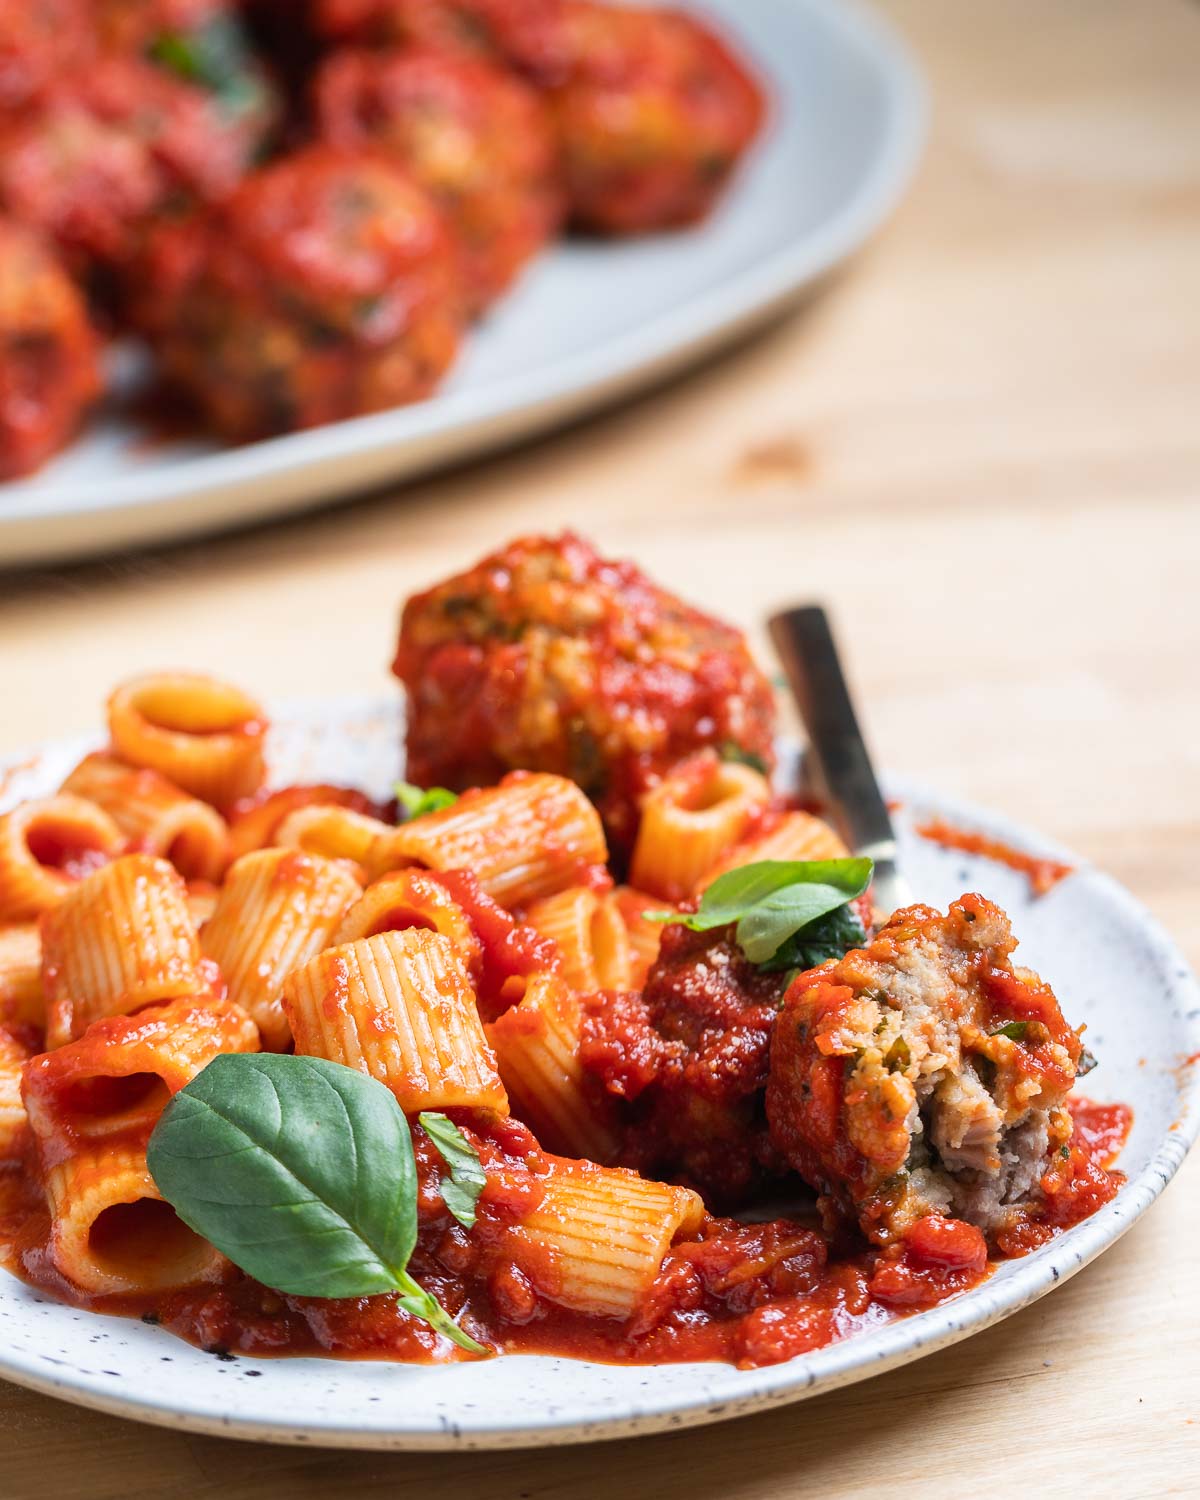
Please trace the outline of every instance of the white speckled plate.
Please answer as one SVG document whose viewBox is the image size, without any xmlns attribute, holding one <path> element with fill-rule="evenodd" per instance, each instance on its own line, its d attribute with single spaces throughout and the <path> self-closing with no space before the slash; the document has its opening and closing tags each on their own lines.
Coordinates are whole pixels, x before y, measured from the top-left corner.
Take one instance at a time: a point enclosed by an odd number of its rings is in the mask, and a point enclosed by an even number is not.
<svg viewBox="0 0 1200 1500">
<path fill-rule="evenodd" d="M 150 442 L 125 405 L 113 404 L 66 453 L 33 478 L 0 486 L 0 565 L 85 555 L 271 518 L 391 483 L 528 438 L 658 382 L 769 318 L 858 247 L 889 213 L 911 175 L 923 134 L 924 104 L 914 70 L 889 28 L 851 0 L 686 0 L 691 9 L 710 14 L 744 47 L 767 79 L 774 107 L 769 129 L 713 219 L 693 231 L 615 243 L 565 242 L 546 255 L 470 340 L 452 377 L 434 398 L 405 408 L 236 448 L 193 442 Z M 119 385 L 137 385 L 137 362 L 120 358 L 113 369 Z"/>
<path fill-rule="evenodd" d="M 1020 958 L 1051 979 L 1070 1018 L 1087 1021 L 1089 1044 L 1101 1063 L 1088 1080 L 1089 1095 L 1132 1103 L 1137 1119 L 1121 1163 L 1129 1178 L 1113 1204 L 1025 1260 L 1006 1263 L 982 1286 L 933 1310 L 776 1367 L 746 1372 L 715 1363 L 631 1368 L 526 1356 L 440 1368 L 326 1360 L 218 1360 L 138 1321 L 96 1316 L 58 1304 L 0 1271 L 0 1375 L 64 1399 L 153 1423 L 250 1439 L 384 1449 L 487 1448 L 614 1438 L 731 1417 L 848 1384 L 954 1342 L 1024 1307 L 1067 1278 L 1119 1238 L 1152 1203 L 1177 1169 L 1200 1124 L 1200 1070 L 1183 1061 L 1200 1050 L 1200 989 L 1174 945 L 1127 893 L 1097 871 L 1082 868 L 1040 899 L 1031 899 L 1024 879 L 1002 866 L 935 846 L 913 833 L 913 823 L 931 812 L 1053 858 L 1071 856 L 994 815 L 897 783 L 889 789 L 904 802 L 897 816 L 905 866 L 918 897 L 942 906 L 969 888 L 991 896 L 1010 912 L 1021 941 Z M 272 733 L 271 780 L 343 780 L 384 795 L 400 764 L 400 719 L 391 705 L 338 702 L 284 712 Z M 47 749 L 0 776 L 0 806 L 53 789 L 90 742 L 77 741 Z"/>
</svg>

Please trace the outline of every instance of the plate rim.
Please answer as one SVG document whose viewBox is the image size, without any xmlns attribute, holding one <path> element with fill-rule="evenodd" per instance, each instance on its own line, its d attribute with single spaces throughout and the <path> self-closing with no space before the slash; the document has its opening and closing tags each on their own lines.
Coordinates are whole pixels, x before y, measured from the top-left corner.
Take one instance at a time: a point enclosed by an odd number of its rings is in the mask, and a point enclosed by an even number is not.
<svg viewBox="0 0 1200 1500">
<path fill-rule="evenodd" d="M 279 515 L 343 503 L 393 478 L 397 484 L 519 444 L 572 419 L 649 389 L 764 323 L 859 249 L 892 213 L 915 172 L 927 134 L 930 103 L 923 75 L 899 30 L 862 0 L 773 0 L 809 14 L 873 67 L 886 115 L 880 146 L 839 211 L 807 233 L 719 283 L 612 339 L 513 378 L 497 377 L 477 389 L 440 394 L 424 402 L 240 446 L 231 446 L 165 467 L 67 484 L 18 481 L 0 486 L 0 567 L 82 557 L 113 547 L 141 545 L 267 521 Z M 327 492 L 320 475 L 351 459 L 374 460 L 384 467 L 340 496 Z M 246 512 L 237 505 L 235 487 L 249 483 L 275 486 Z M 399 443 L 433 450 L 389 469 L 385 458 Z M 120 501 L 104 500 L 117 489 Z"/>
<path fill-rule="evenodd" d="M 38 1369 L 45 1357 L 0 1347 L 0 1377 L 30 1389 L 113 1415 L 178 1430 L 274 1444 L 385 1451 L 467 1451 L 528 1448 L 610 1440 L 707 1424 L 780 1406 L 866 1379 L 962 1340 L 1027 1307 L 1079 1271 L 1124 1235 L 1162 1194 L 1200 1134 L 1200 1065 L 1180 1073 L 1175 1118 L 1143 1167 L 1100 1212 L 1023 1259 L 1011 1261 L 980 1286 L 941 1305 L 779 1365 L 747 1371 L 716 1363 L 673 1367 L 704 1372 L 708 1378 L 694 1396 L 664 1395 L 619 1415 L 582 1418 L 568 1409 L 527 1426 L 488 1420 L 486 1412 L 472 1411 L 471 1424 L 356 1426 L 310 1413 L 302 1428 L 265 1419 L 191 1410 L 147 1392 L 131 1398 Z M 924 806 L 1042 855 L 1070 860 L 1077 880 L 1090 882 L 1097 899 L 1116 904 L 1145 940 L 1157 961 L 1170 967 L 1181 1000 L 1179 1021 L 1188 1051 L 1178 1061 L 1200 1050 L 1200 982 L 1174 939 L 1127 889 L 1068 849 L 1002 814 L 957 796 L 939 794 L 908 775 L 884 777 L 889 793 L 901 800 L 904 816 Z M 310 735 L 347 716 L 399 726 L 401 709 L 395 700 L 359 695 L 268 703 L 272 723 Z M 63 735 L 29 751 L 0 754 L 0 774 L 9 766 L 36 779 L 40 757 L 78 753 L 96 743 L 97 735 Z M 362 1368 L 371 1362 L 308 1358 L 288 1362 L 310 1364 L 331 1375 L 343 1363 Z M 799 754 L 798 739 L 784 735 L 779 742 L 790 757 Z M 546 1356 L 498 1356 L 514 1365 Z M 0 808 L 8 804 L 10 788 L 0 781 Z M 74 1313 L 70 1306 L 35 1292 L 39 1299 Z M 418 1366 L 420 1373 L 436 1380 L 440 1368 Z M 128 1320 L 105 1317 L 117 1327 Z M 264 1370 L 276 1362 L 263 1357 Z"/>
</svg>

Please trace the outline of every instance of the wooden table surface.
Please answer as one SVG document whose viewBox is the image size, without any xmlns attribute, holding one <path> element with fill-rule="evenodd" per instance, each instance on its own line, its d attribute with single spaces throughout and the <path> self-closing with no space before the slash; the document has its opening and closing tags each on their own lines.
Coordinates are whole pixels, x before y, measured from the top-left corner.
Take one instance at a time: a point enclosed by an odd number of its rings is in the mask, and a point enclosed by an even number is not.
<svg viewBox="0 0 1200 1500">
<path fill-rule="evenodd" d="M 1200 830 L 1200 9 L 1179 0 L 893 0 L 885 7 L 925 61 L 935 98 L 933 140 L 915 189 L 892 225 L 825 296 L 774 331 L 653 398 L 502 460 L 296 523 L 102 565 L 0 577 L 0 750 L 96 724 L 106 686 L 141 667 L 188 664 L 229 675 L 263 696 L 385 692 L 396 607 L 406 593 L 521 530 L 573 526 L 756 631 L 770 604 L 820 595 L 833 605 L 882 761 L 1043 828 L 1123 879 L 1200 960 L 1197 846 Z M 0 1493 L 9 1500 L 219 1495 L 228 1500 L 434 1492 L 440 1497 L 688 1497 L 874 1496 L 883 1480 L 923 1494 L 937 1481 L 971 1496 L 1015 1461 L 1029 1495 L 1195 1495 L 1200 1487 L 1200 1348 L 1193 1255 L 1200 1233 L 1200 1154 L 1146 1219 L 1111 1252 L 1032 1311 L 909 1368 L 787 1410 L 714 1428 L 593 1448 L 464 1457 L 347 1455 L 246 1445 L 139 1427 L 0 1384 Z"/>
</svg>

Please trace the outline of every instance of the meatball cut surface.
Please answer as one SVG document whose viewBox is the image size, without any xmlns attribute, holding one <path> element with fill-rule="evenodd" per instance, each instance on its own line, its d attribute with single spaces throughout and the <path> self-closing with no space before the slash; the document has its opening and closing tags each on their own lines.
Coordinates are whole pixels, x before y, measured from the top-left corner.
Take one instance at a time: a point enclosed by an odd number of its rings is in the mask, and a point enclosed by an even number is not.
<svg viewBox="0 0 1200 1500">
<path fill-rule="evenodd" d="M 142 324 L 148 328 L 168 373 L 195 398 L 221 432 L 234 440 L 257 438 L 385 409 L 421 398 L 432 390 L 455 356 L 463 324 L 463 296 L 452 245 L 440 213 L 427 194 L 393 163 L 381 157 L 318 145 L 285 157 L 247 179 L 229 201 L 198 219 L 170 228 L 157 237 L 145 267 Z"/>
<path fill-rule="evenodd" d="M 555 141 L 546 107 L 536 93 L 517 78 L 480 59 L 450 55 L 429 47 L 382 52 L 348 50 L 330 57 L 315 82 L 316 113 L 322 138 L 348 150 L 376 147 L 406 169 L 431 194 L 444 213 L 463 258 L 464 283 L 474 311 L 481 311 L 508 287 L 522 267 L 557 232 L 564 212 Z"/>
<path fill-rule="evenodd" d="M 404 610 L 394 670 L 408 691 L 407 776 L 421 785 L 465 786 L 491 782 L 519 767 L 559 774 L 575 780 L 600 807 L 612 845 L 627 852 L 637 829 L 639 799 L 673 764 L 706 745 L 773 765 L 774 702 L 771 687 L 756 666 L 741 633 L 685 604 L 653 583 L 631 563 L 604 560 L 583 539 L 568 533 L 556 538 L 533 536 L 516 541 L 469 570 L 409 600 Z"/>
<path fill-rule="evenodd" d="M 601 233 L 624 235 L 689 225 L 706 217 L 762 125 L 765 99 L 750 73 L 723 40 L 696 18 L 677 12 L 597 4 L 590 0 L 566 0 L 566 74 L 550 93 L 562 151 L 571 215 L 581 228 Z"/>
<path fill-rule="evenodd" d="M 920 1218 L 932 1213 L 949 1214 L 991 1234 L 1007 1229 L 1038 1203 L 1046 1166 L 1071 1137 L 1072 1125 L 1065 1104 L 1082 1052 L 1079 1036 L 1065 1021 L 1052 991 L 1035 975 L 1010 964 L 1015 942 L 1005 913 L 978 895 L 966 895 L 943 916 L 922 906 L 899 911 L 867 946 L 794 979 L 772 1036 L 766 1106 L 772 1137 L 793 1167 L 824 1195 L 828 1206 L 858 1219 L 865 1234 L 880 1244 L 902 1238 Z"/>
<path fill-rule="evenodd" d="M 0 220 L 0 478 L 6 479 L 32 471 L 71 439 L 85 411 L 100 392 L 99 347 L 81 294 L 51 252 L 32 233 L 6 220 Z"/>
</svg>

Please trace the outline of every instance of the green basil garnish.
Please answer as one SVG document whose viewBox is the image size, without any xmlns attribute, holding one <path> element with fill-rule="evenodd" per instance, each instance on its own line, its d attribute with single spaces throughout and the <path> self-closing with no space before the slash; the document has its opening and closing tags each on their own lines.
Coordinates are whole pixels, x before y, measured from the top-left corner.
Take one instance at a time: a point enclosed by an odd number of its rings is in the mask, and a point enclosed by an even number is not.
<svg viewBox="0 0 1200 1500">
<path fill-rule="evenodd" d="M 989 1034 L 994 1037 L 1001 1036 L 1017 1041 L 1025 1040 L 1029 1023 L 1020 1019 L 1006 1023 Z"/>
<path fill-rule="evenodd" d="M 417 1177 L 408 1122 L 391 1092 L 374 1078 L 320 1058 L 273 1054 L 221 1054 L 171 1099 L 149 1140 L 146 1162 L 159 1190 L 181 1219 L 254 1279 L 286 1294 L 320 1298 L 354 1298 L 394 1292 L 401 1307 L 472 1353 L 486 1353 L 406 1271 L 417 1237 Z"/>
<path fill-rule="evenodd" d="M 441 1181 L 440 1192 L 443 1200 L 453 1217 L 468 1230 L 476 1223 L 476 1205 L 487 1179 L 478 1154 L 457 1126 L 444 1114 L 437 1112 L 423 1112 L 418 1115 L 418 1122 L 435 1147 L 450 1171 L 450 1179 Z"/>
<path fill-rule="evenodd" d="M 736 924 L 736 939 L 746 957 L 757 965 L 772 961 L 786 942 L 802 929 L 861 895 L 870 883 L 874 863 L 868 858 L 848 858 L 823 861 L 766 861 L 743 866 L 723 874 L 707 888 L 695 913 L 648 913 L 654 920 L 685 925 L 695 932 Z"/>
<path fill-rule="evenodd" d="M 860 947 L 866 942 L 866 932 L 853 907 L 846 904 L 806 925 L 785 942 L 771 959 L 761 966 L 767 972 L 792 971 L 788 981 L 797 973 L 815 968 L 831 959 L 839 959 L 852 949 Z"/>
<path fill-rule="evenodd" d="M 721 743 L 718 748 L 718 755 L 722 762 L 745 765 L 765 776 L 770 775 L 770 769 L 765 759 L 756 753 L 745 749 L 736 741 L 728 740 Z"/>
<path fill-rule="evenodd" d="M 409 821 L 442 810 L 455 804 L 459 798 L 457 794 L 445 788 L 439 787 L 423 789 L 409 782 L 398 782 L 394 788 L 397 799 L 405 813 L 405 820 Z"/>
</svg>

